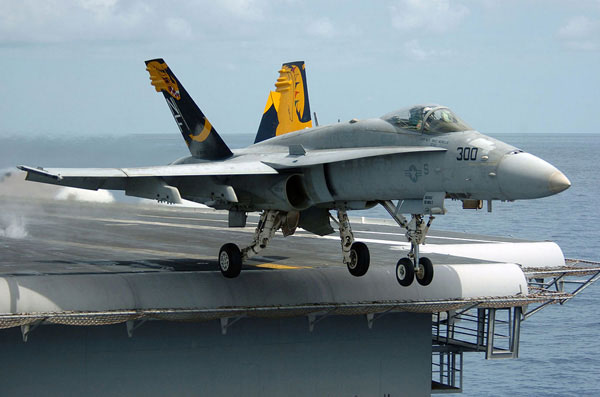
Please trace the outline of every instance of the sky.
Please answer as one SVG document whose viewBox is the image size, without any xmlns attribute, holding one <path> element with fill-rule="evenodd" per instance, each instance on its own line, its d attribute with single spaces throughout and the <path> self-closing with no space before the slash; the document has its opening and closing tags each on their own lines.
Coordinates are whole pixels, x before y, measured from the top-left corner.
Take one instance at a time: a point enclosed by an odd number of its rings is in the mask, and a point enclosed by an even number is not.
<svg viewBox="0 0 600 397">
<path fill-rule="evenodd" d="M 308 1 L 304 0 L 185 0 L 174 2 L 151 0 L 0 0 L 0 87 L 0 136 L 28 135 L 87 136 L 124 135 L 134 133 L 179 133 L 163 98 L 151 88 L 143 60 L 163 57 L 220 134 L 256 133 L 267 98 L 283 62 L 305 60 L 311 110 L 316 111 L 321 125 L 348 119 L 378 117 L 395 109 L 418 103 L 439 103 L 450 107 L 474 128 L 486 134 L 519 133 L 599 133 L 597 104 L 600 91 L 600 0 L 479 0 Z"/>
</svg>

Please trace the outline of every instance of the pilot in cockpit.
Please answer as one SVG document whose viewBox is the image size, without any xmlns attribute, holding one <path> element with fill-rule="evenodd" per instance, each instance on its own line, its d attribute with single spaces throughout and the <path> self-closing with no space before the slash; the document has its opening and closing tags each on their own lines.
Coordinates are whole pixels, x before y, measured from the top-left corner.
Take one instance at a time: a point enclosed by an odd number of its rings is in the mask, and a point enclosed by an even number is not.
<svg viewBox="0 0 600 397">
<path fill-rule="evenodd" d="M 436 132 L 449 132 L 456 131 L 456 127 L 458 120 L 449 109 L 445 108 L 441 108 L 443 109 L 438 109 L 431 113 L 427 118 L 425 125 L 424 131 L 429 132 L 429 131 Z"/>
<path fill-rule="evenodd" d="M 420 107 L 414 107 L 409 110 L 409 125 L 413 127 L 418 130 L 420 130 L 422 125 L 423 119 L 426 114 L 432 108 L 428 107 L 422 107 L 418 106 Z"/>
</svg>

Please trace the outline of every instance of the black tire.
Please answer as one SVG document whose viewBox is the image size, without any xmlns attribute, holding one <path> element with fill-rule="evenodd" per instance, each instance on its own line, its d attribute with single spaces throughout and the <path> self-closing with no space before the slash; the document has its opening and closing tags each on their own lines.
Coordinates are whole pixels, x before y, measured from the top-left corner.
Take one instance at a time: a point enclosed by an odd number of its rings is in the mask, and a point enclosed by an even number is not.
<svg viewBox="0 0 600 397">
<path fill-rule="evenodd" d="M 399 284 L 403 286 L 407 286 L 411 285 L 414 279 L 414 267 L 413 263 L 409 258 L 405 257 L 400 259 L 397 264 L 396 269 L 396 277 Z"/>
<path fill-rule="evenodd" d="M 351 262 L 347 264 L 348 269 L 351 274 L 356 277 L 360 277 L 367 273 L 369 268 L 370 260 L 370 254 L 367 245 L 361 242 L 356 242 L 352 244 L 350 254 Z"/>
<path fill-rule="evenodd" d="M 419 265 L 415 275 L 418 282 L 420 284 L 423 286 L 426 286 L 430 284 L 433 278 L 434 274 L 434 270 L 432 262 L 429 258 L 425 257 L 421 257 L 419 260 Z"/>
<path fill-rule="evenodd" d="M 242 259 L 241 252 L 235 244 L 231 243 L 227 243 L 221 247 L 219 254 L 218 261 L 221 272 L 225 277 L 229 278 L 233 278 L 237 277 L 240 273 L 242 268 Z"/>
</svg>

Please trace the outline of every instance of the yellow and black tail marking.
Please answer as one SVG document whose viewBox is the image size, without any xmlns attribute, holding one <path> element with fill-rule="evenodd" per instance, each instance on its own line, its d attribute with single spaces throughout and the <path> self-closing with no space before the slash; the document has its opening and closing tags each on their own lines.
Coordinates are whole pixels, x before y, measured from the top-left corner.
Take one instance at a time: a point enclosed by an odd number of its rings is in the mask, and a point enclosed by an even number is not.
<svg viewBox="0 0 600 397">
<path fill-rule="evenodd" d="M 259 127 L 255 141 L 257 143 L 273 137 L 306 128 L 312 127 L 307 84 L 306 80 L 305 65 L 303 61 L 284 63 L 279 71 L 280 75 L 275 84 L 276 90 L 270 91 L 266 106 Z"/>
<path fill-rule="evenodd" d="M 172 72 L 163 59 L 146 60 L 146 69 L 149 73 L 151 82 L 157 92 L 162 92 L 177 124 L 188 146 L 193 157 L 215 160 L 230 157 L 232 153 L 211 124 Z"/>
</svg>

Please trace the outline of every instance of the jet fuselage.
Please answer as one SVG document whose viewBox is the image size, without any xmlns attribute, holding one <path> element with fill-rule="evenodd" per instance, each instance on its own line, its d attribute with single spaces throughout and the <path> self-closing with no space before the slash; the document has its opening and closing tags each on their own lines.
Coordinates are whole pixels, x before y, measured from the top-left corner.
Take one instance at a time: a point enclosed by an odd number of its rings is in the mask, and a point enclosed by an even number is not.
<svg viewBox="0 0 600 397">
<path fill-rule="evenodd" d="M 380 147 L 432 147 L 445 149 L 441 151 L 407 153 L 377 156 L 289 169 L 287 174 L 302 174 L 302 185 L 308 199 L 302 206 L 318 205 L 334 207 L 345 201 L 350 208 L 367 207 L 380 200 L 421 200 L 427 192 L 445 192 L 448 198 L 467 200 L 511 200 L 540 198 L 560 192 L 570 186 L 568 179 L 558 170 L 548 163 L 513 146 L 473 130 L 441 133 L 428 133 L 400 128 L 380 118 L 327 125 L 306 129 L 275 137 L 234 152 L 236 157 L 251 157 L 260 159 L 261 155 L 271 155 L 276 152 L 290 157 L 289 148 L 300 146 L 306 151 Z M 253 186 L 260 186 L 263 192 L 266 185 L 275 190 L 284 177 L 276 178 L 272 176 L 231 176 L 224 180 L 215 181 L 217 185 L 225 183 L 232 186 L 240 200 L 237 206 L 247 210 L 273 208 L 274 200 L 268 200 L 264 193 L 260 197 L 253 193 Z M 184 163 L 196 162 L 195 158 L 190 157 L 177 162 Z"/>
</svg>

